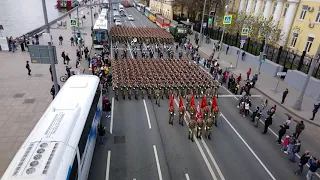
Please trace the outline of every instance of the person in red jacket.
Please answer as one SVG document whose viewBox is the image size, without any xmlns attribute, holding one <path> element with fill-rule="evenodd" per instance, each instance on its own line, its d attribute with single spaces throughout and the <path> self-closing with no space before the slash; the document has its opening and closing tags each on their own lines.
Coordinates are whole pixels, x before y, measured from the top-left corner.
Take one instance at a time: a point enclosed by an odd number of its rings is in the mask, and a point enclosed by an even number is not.
<svg viewBox="0 0 320 180">
<path fill-rule="evenodd" d="M 249 78 L 252 71 L 250 67 L 249 70 L 247 72 L 247 81 L 249 81 Z"/>
</svg>

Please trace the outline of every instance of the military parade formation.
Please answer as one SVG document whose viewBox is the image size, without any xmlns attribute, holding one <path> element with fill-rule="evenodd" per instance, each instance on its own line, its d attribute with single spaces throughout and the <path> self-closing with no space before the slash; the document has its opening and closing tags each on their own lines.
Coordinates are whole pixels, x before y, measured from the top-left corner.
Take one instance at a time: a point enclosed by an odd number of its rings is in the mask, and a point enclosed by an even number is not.
<svg viewBox="0 0 320 180">
<path fill-rule="evenodd" d="M 184 120 L 186 114 L 190 115 L 190 122 L 188 123 L 189 131 L 188 138 L 192 141 L 194 141 L 193 135 L 195 134 L 197 138 L 201 138 L 203 129 L 205 129 L 205 137 L 211 139 L 210 135 L 211 133 L 212 125 L 217 125 L 218 111 L 216 97 L 218 93 L 219 85 L 210 78 L 210 76 L 197 65 L 185 59 L 128 59 L 126 60 L 111 60 L 113 89 L 116 101 L 119 101 L 119 94 L 124 101 L 127 97 L 130 101 L 133 97 L 137 100 L 141 98 L 155 99 L 155 102 L 160 108 L 161 100 L 165 98 L 170 99 L 169 116 L 169 124 L 173 125 L 175 112 L 173 102 L 174 97 L 180 97 L 179 107 L 178 111 L 179 115 L 179 124 L 184 126 Z M 195 99 L 200 97 L 202 97 L 201 105 L 195 106 Z M 208 109 L 207 99 L 212 99 L 212 106 L 211 110 Z M 183 105 L 183 96 L 186 100 L 186 106 Z"/>
<path fill-rule="evenodd" d="M 112 27 L 110 31 L 111 35 L 112 33 L 112 38 L 113 42 L 118 42 L 116 41 L 122 42 L 127 41 L 131 42 L 134 38 L 136 38 L 138 43 L 166 43 L 170 44 L 173 43 L 173 39 L 174 39 L 172 35 L 164 29 L 156 27 L 157 28 L 149 27 L 120 27 L 116 26 L 118 27 Z"/>
</svg>

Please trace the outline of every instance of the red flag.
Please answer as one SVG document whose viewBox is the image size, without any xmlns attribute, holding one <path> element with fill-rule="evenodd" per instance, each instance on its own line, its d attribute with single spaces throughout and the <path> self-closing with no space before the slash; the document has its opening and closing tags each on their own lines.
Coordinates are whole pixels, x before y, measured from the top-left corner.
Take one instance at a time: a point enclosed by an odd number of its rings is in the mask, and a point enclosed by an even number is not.
<svg viewBox="0 0 320 180">
<path fill-rule="evenodd" d="M 209 105 L 207 103 L 206 100 L 206 99 L 204 95 L 202 95 L 202 97 L 201 106 L 199 107 L 204 108 Z"/>
<path fill-rule="evenodd" d="M 170 97 L 170 102 L 169 107 L 171 108 L 172 106 L 172 109 L 174 105 L 173 94 L 171 92 Z"/>
<path fill-rule="evenodd" d="M 180 96 L 179 104 L 179 108 L 183 107 L 183 103 L 182 96 Z"/>
<path fill-rule="evenodd" d="M 196 116 L 196 120 L 202 119 L 202 118 L 203 114 L 202 116 L 202 111 L 200 107 L 200 104 L 198 104 Z"/>
<path fill-rule="evenodd" d="M 217 102 L 216 97 L 213 97 L 211 110 L 212 112 L 214 108 L 218 106 Z"/>
<path fill-rule="evenodd" d="M 195 98 L 193 93 L 192 95 L 190 105 L 190 107 L 195 106 Z"/>
</svg>

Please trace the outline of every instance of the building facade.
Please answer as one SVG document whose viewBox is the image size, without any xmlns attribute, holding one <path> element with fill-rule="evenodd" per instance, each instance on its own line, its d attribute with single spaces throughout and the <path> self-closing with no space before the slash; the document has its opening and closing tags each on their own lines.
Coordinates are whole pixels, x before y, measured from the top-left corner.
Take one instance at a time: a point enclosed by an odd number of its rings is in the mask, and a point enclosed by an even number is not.
<svg viewBox="0 0 320 180">
<path fill-rule="evenodd" d="M 154 11 L 158 13 L 161 13 L 162 15 L 170 20 L 173 20 L 173 11 L 171 2 L 173 1 L 159 0 L 150 0 L 149 5 L 152 11 Z"/>
<path fill-rule="evenodd" d="M 258 16 L 262 16 L 265 18 L 272 18 L 275 23 L 277 23 L 282 30 L 282 38 L 278 41 L 279 45 L 291 49 L 299 54 L 300 54 L 304 51 L 311 56 L 316 55 L 320 53 L 319 49 L 320 39 L 320 0 L 237 0 L 236 3 L 237 11 L 250 15 L 258 17 Z"/>
</svg>

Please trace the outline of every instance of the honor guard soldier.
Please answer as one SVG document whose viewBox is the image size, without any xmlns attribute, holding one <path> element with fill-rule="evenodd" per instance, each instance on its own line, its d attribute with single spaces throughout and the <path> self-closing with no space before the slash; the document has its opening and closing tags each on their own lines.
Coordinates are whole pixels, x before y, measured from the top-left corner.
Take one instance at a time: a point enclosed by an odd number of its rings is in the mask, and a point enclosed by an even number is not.
<svg viewBox="0 0 320 180">
<path fill-rule="evenodd" d="M 143 100 L 144 98 L 144 92 L 145 86 L 144 86 L 140 84 L 139 89 L 140 87 L 141 97 Z"/>
<path fill-rule="evenodd" d="M 185 110 L 184 106 L 181 106 L 179 109 L 179 125 L 180 123 L 183 127 L 184 126 L 183 122 L 184 120 Z"/>
<path fill-rule="evenodd" d="M 209 116 L 209 110 L 208 106 L 205 106 L 203 109 L 203 118 L 205 122 Z"/>
<path fill-rule="evenodd" d="M 208 84 L 206 91 L 205 89 L 205 94 L 206 98 L 211 98 L 212 90 L 212 89 Z"/>
<path fill-rule="evenodd" d="M 219 116 L 219 110 L 217 106 L 216 106 L 213 111 L 213 117 L 212 117 L 214 125 L 217 127 L 217 123 Z"/>
<path fill-rule="evenodd" d="M 197 122 L 197 138 L 201 139 L 202 131 L 204 125 L 204 121 L 203 121 L 202 117 L 198 119 Z"/>
<path fill-rule="evenodd" d="M 190 107 L 190 117 L 191 119 L 195 119 L 196 114 L 196 110 L 195 106 L 191 106 L 193 107 Z"/>
<path fill-rule="evenodd" d="M 113 90 L 115 94 L 115 98 L 118 102 L 118 98 L 119 92 L 118 87 L 116 84 L 113 89 Z"/>
<path fill-rule="evenodd" d="M 132 87 L 129 83 L 127 90 L 128 88 L 128 99 L 131 100 L 132 91 Z"/>
<path fill-rule="evenodd" d="M 160 92 L 159 90 L 160 94 L 161 99 L 164 99 L 164 87 L 166 86 L 162 85 L 159 87 Z"/>
<path fill-rule="evenodd" d="M 152 88 L 151 84 L 148 84 L 147 90 L 148 98 L 149 99 L 151 99 L 152 93 Z"/>
<path fill-rule="evenodd" d="M 138 100 L 139 92 L 139 86 L 136 84 L 133 89 L 134 89 L 134 91 L 135 99 Z"/>
<path fill-rule="evenodd" d="M 169 124 L 173 125 L 174 115 L 174 109 L 172 105 L 169 109 Z"/>
<path fill-rule="evenodd" d="M 213 123 L 214 123 L 212 117 L 208 117 L 206 120 L 205 125 L 205 138 L 211 139 L 211 134 Z"/>
<path fill-rule="evenodd" d="M 160 89 L 157 88 L 155 91 L 156 104 L 160 107 Z"/>
<path fill-rule="evenodd" d="M 197 125 L 197 123 L 195 119 L 191 119 L 189 123 L 188 124 L 189 131 L 188 138 L 190 140 L 193 142 L 194 142 L 194 132 Z"/>
<path fill-rule="evenodd" d="M 121 88 L 123 99 L 124 100 L 125 100 L 126 92 L 127 88 L 123 83 L 121 87 Z"/>
</svg>

